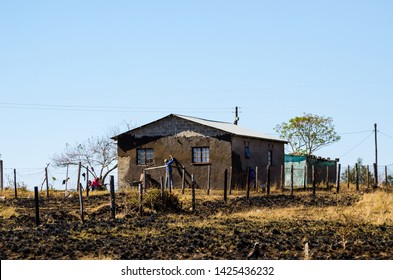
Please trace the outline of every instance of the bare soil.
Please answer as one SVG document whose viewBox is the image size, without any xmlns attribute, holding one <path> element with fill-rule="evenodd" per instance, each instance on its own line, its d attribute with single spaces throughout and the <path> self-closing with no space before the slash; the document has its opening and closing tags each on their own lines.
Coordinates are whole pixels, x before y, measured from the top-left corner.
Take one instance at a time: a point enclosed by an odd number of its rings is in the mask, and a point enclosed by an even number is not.
<svg viewBox="0 0 393 280">
<path fill-rule="evenodd" d="M 268 197 L 264 194 L 255 194 L 247 200 L 243 197 L 230 197 L 226 204 L 221 200 L 198 198 L 195 211 L 191 211 L 189 201 L 185 201 L 180 209 L 173 207 L 166 211 L 154 211 L 146 201 L 143 217 L 138 214 L 138 210 L 127 194 L 116 194 L 117 214 L 116 219 L 111 219 L 108 193 L 85 198 L 85 222 L 80 221 L 79 200 L 76 194 L 71 199 L 60 196 L 52 197 L 47 201 L 45 197 L 40 198 L 40 225 L 35 225 L 34 198 L 4 199 L 0 201 L 0 210 L 12 208 L 17 212 L 9 217 L 0 217 L 0 259 L 6 260 L 25 259 L 43 260 L 114 259 L 132 260 L 159 259 L 228 259 L 283 259 L 287 260 L 302 259 L 393 259 L 393 228 L 390 224 L 377 225 L 340 220 L 334 221 L 324 219 L 318 220 L 303 216 L 279 219 L 257 219 L 241 214 L 252 211 L 263 211 L 267 209 L 279 211 L 298 206 L 321 211 L 328 207 L 350 207 L 360 199 L 362 195 L 357 193 L 339 195 L 328 192 L 321 192 L 315 197 L 308 193 L 292 197 L 288 194 L 275 193 Z M 310 250 L 305 254 L 305 243 Z"/>
</svg>

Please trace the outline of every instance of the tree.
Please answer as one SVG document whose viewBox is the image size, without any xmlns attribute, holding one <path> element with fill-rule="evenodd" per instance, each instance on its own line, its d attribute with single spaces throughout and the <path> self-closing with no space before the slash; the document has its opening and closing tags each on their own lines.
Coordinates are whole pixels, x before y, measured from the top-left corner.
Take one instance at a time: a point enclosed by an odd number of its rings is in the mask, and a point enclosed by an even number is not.
<svg viewBox="0 0 393 280">
<path fill-rule="evenodd" d="M 357 162 L 358 168 L 359 184 L 366 185 L 367 183 L 367 166 L 363 165 L 363 159 L 358 157 Z M 349 168 L 349 175 L 347 169 L 342 172 L 341 177 L 342 181 L 347 182 L 349 181 L 351 183 L 356 183 L 356 163 L 355 165 Z M 374 182 L 374 176 L 369 170 L 368 172 L 368 179 L 370 183 Z"/>
<path fill-rule="evenodd" d="M 76 143 L 72 145 L 67 144 L 64 152 L 60 154 L 56 154 L 51 158 L 55 166 L 60 167 L 64 167 L 68 165 L 78 165 L 80 161 L 83 168 L 89 167 L 89 172 L 95 177 L 99 177 L 103 185 L 109 173 L 117 168 L 117 150 L 115 142 L 111 139 L 109 135 L 98 137 L 91 137 L 82 143 Z"/>
<path fill-rule="evenodd" d="M 274 130 L 279 133 L 280 137 L 287 140 L 292 150 L 292 154 L 303 155 L 310 156 L 317 150 L 332 143 L 339 141 L 341 137 L 334 131 L 333 118 L 304 113 L 304 115 L 290 119 L 289 122 L 280 124 L 275 127 Z"/>
</svg>

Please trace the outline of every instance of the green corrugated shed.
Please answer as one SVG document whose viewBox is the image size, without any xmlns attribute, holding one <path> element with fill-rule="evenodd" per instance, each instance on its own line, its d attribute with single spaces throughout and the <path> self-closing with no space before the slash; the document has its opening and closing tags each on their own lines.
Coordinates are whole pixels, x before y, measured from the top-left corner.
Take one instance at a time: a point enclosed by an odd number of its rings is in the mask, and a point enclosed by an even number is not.
<svg viewBox="0 0 393 280">
<path fill-rule="evenodd" d="M 312 183 L 311 169 L 313 165 L 316 171 L 316 181 L 319 185 L 322 182 L 326 182 L 326 177 L 329 177 L 329 184 L 334 183 L 336 179 L 336 168 L 338 159 L 334 160 L 326 159 L 318 157 L 310 156 L 311 157 L 296 155 L 284 155 L 285 179 L 285 187 L 289 188 L 291 184 L 291 167 L 292 165 L 294 170 L 293 175 L 293 182 L 295 188 L 304 187 L 305 182 L 305 178 L 307 178 L 306 184 Z"/>
</svg>

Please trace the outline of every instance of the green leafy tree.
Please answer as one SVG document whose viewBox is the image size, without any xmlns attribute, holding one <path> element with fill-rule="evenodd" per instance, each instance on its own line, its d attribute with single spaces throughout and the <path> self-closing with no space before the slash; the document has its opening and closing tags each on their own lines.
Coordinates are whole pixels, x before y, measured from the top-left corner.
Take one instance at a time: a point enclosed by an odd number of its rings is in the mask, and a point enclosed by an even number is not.
<svg viewBox="0 0 393 280">
<path fill-rule="evenodd" d="M 275 127 L 274 130 L 279 133 L 280 137 L 287 140 L 292 150 L 292 154 L 311 156 L 316 150 L 333 143 L 339 141 L 341 137 L 334 131 L 333 118 L 304 113 L 303 116 L 293 118 L 286 122 L 280 124 Z"/>
</svg>

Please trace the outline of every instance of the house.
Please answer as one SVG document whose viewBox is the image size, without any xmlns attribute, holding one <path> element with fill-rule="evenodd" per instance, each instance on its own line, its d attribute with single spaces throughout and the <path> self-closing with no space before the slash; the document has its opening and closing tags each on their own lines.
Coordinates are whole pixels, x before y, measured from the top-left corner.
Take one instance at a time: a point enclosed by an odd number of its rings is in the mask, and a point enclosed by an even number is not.
<svg viewBox="0 0 393 280">
<path fill-rule="evenodd" d="M 244 186 L 246 181 L 246 172 L 249 166 L 254 172 L 258 166 L 258 181 L 262 184 L 266 176 L 266 166 L 270 164 L 272 184 L 280 184 L 281 169 L 284 163 L 284 145 L 286 141 L 272 136 L 252 131 L 231 123 L 215 121 L 181 115 L 171 114 L 160 119 L 113 137 L 117 141 L 118 149 L 118 179 L 119 189 L 129 188 L 134 182 L 141 181 L 141 176 L 146 168 L 162 166 L 164 162 L 171 154 L 176 159 L 173 172 L 175 188 L 181 187 L 182 182 L 183 166 L 185 170 L 186 183 L 190 185 L 190 176 L 193 175 L 198 187 L 206 187 L 209 181 L 212 189 L 222 188 L 224 184 L 224 170 L 228 169 L 231 187 Z M 158 185 L 165 173 L 165 168 L 157 168 L 146 173 L 146 177 L 149 176 L 148 185 Z"/>
<path fill-rule="evenodd" d="M 323 185 L 327 186 L 328 183 L 330 186 L 335 184 L 337 177 L 337 163 L 339 159 L 332 160 L 329 158 L 325 158 L 313 156 L 291 155 L 285 155 L 285 188 L 290 188 L 292 178 L 291 169 L 293 165 L 293 186 L 299 188 L 303 188 L 305 184 L 308 185 L 312 184 L 313 177 L 312 173 L 313 167 L 315 171 L 315 181 L 317 185 Z"/>
</svg>

